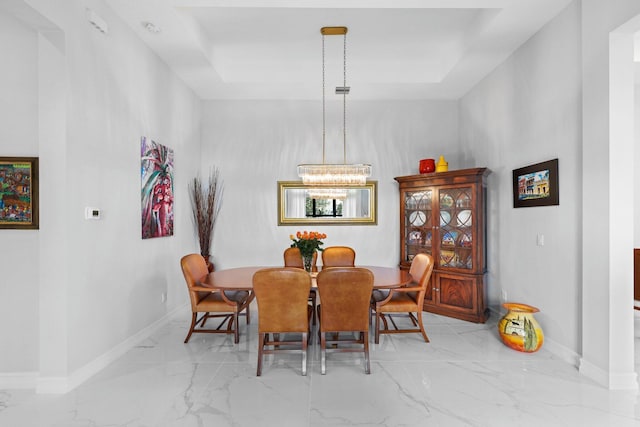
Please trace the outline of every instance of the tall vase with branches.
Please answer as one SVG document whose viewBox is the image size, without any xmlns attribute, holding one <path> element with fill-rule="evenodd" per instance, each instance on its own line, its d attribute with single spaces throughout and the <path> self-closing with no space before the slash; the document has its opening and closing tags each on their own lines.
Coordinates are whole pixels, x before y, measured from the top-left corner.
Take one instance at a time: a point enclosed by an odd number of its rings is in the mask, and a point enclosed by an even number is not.
<svg viewBox="0 0 640 427">
<path fill-rule="evenodd" d="M 210 260 L 210 253 L 214 229 L 221 206 L 223 189 L 223 184 L 219 177 L 219 168 L 212 168 L 209 173 L 208 180 L 205 184 L 200 177 L 196 176 L 189 186 L 189 192 L 191 200 L 195 230 L 198 237 L 201 254 L 205 260 L 210 271 L 213 271 L 213 265 Z"/>
</svg>

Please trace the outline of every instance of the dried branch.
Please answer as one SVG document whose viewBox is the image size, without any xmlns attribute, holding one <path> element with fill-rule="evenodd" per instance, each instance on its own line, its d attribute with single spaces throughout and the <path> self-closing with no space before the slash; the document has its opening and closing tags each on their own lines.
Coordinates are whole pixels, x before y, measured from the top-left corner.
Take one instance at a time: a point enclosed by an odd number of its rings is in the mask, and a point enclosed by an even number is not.
<svg viewBox="0 0 640 427">
<path fill-rule="evenodd" d="M 199 241 L 201 255 L 209 257 L 215 224 L 221 207 L 223 188 L 223 184 L 219 177 L 219 169 L 213 168 L 209 172 L 208 184 L 204 188 L 200 177 L 195 177 L 189 186 L 193 215 L 194 224 Z"/>
</svg>

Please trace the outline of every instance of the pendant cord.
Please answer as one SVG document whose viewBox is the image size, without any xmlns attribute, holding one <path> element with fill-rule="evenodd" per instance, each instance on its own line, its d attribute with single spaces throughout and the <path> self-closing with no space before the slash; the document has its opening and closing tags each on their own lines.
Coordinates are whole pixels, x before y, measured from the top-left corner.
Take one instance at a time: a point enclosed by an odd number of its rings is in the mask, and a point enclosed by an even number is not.
<svg viewBox="0 0 640 427">
<path fill-rule="evenodd" d="M 325 35 L 323 31 L 322 36 L 322 164 L 326 164 L 326 85 L 326 75 L 325 52 Z M 347 47 L 346 30 L 343 34 L 343 85 L 342 89 L 343 101 L 343 164 L 347 165 L 346 136 L 347 135 L 346 128 L 346 96 L 347 92 L 346 79 L 346 51 Z"/>
<path fill-rule="evenodd" d="M 347 164 L 346 149 L 346 95 L 347 91 L 346 78 L 346 33 L 345 31 L 344 36 L 343 49 L 343 161 L 345 165 Z"/>
<path fill-rule="evenodd" d="M 347 121 L 346 96 L 351 88 L 347 86 L 347 37 L 348 27 L 340 27 L 322 27 L 320 31 L 322 35 L 322 164 L 298 164 L 298 175 L 302 178 L 304 185 L 326 187 L 341 187 L 354 185 L 358 186 L 367 184 L 366 178 L 371 176 L 371 164 L 347 164 Z M 327 106 L 326 89 L 327 84 L 326 53 L 326 41 L 324 36 L 343 35 L 343 86 L 336 86 L 340 83 L 332 81 L 331 73 L 329 73 L 330 85 L 336 84 L 335 91 L 336 95 L 343 95 L 343 165 L 337 161 L 327 165 L 326 148 L 327 131 L 326 133 L 327 117 L 326 110 Z M 336 44 L 335 48 L 340 49 Z M 340 78 L 335 74 L 336 79 Z M 330 45 L 331 49 L 335 45 Z M 334 199 L 339 197 L 335 195 Z"/>
<path fill-rule="evenodd" d="M 326 129 L 326 117 L 325 94 L 325 36 L 323 33 L 322 40 L 322 164 L 325 164 L 325 151 Z"/>
</svg>

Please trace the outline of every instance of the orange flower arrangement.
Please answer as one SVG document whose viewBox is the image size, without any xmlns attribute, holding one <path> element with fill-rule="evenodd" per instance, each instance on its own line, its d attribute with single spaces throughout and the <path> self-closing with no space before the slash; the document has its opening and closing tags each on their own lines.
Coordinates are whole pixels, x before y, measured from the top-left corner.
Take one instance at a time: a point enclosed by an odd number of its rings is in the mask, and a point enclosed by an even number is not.
<svg viewBox="0 0 640 427">
<path fill-rule="evenodd" d="M 312 257 L 315 251 L 324 251 L 321 247 L 323 244 L 322 239 L 325 239 L 328 235 L 314 231 L 309 232 L 305 231 L 302 232 L 298 231 L 295 236 L 290 234 L 290 238 L 292 241 L 291 247 L 297 247 L 303 257 Z"/>
</svg>

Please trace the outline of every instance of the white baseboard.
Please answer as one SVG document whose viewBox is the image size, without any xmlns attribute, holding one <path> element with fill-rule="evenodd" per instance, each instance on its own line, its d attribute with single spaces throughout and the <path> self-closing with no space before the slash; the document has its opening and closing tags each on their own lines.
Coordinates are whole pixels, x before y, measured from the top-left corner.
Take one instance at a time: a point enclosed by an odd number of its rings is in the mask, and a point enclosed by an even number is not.
<svg viewBox="0 0 640 427">
<path fill-rule="evenodd" d="M 578 367 L 580 363 L 580 355 L 574 351 L 561 344 L 549 339 L 545 335 L 543 346 L 546 350 L 550 352 L 562 360 L 572 365 L 573 366 Z"/>
<path fill-rule="evenodd" d="M 35 389 L 37 394 L 63 394 L 68 392 L 74 388 L 69 386 L 69 377 L 38 377 L 36 383 Z"/>
<path fill-rule="evenodd" d="M 597 383 L 611 390 L 638 390 L 638 381 L 636 372 L 623 374 L 612 374 L 581 358 L 579 368 L 579 372 L 583 375 L 591 379 Z"/>
<path fill-rule="evenodd" d="M 34 371 L 35 372 L 24 372 L 0 373 L 0 390 L 17 389 L 35 389 L 38 377 L 38 372 Z"/>
<path fill-rule="evenodd" d="M 185 305 L 180 305 L 157 321 L 153 323 L 114 347 L 105 353 L 73 372 L 67 377 L 38 377 L 35 386 L 37 394 L 63 394 L 72 390 L 122 356 L 128 351 L 150 336 L 163 326 L 167 324 L 171 319 L 185 310 Z"/>
</svg>

